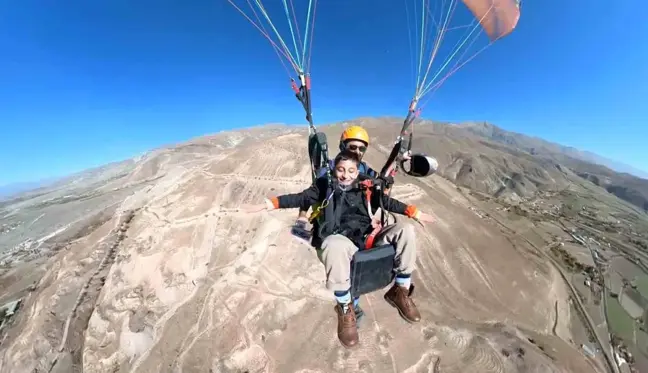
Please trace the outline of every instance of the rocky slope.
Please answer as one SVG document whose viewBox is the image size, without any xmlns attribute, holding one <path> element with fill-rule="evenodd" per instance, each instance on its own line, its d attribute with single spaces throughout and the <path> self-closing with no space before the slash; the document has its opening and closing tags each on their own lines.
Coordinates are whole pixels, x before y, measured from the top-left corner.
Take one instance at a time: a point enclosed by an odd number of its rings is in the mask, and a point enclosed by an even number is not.
<svg viewBox="0 0 648 373">
<path fill-rule="evenodd" d="M 615 164 L 590 153 L 546 141 L 541 139 L 506 131 L 491 124 L 485 123 L 470 123 L 457 126 L 467 131 L 494 142 L 506 145 L 515 150 L 521 150 L 529 154 L 565 165 L 578 175 L 613 194 L 645 211 L 648 211 L 648 179 L 639 177 L 625 172 L 617 172 L 610 168 Z"/>
<path fill-rule="evenodd" d="M 616 196 L 636 206 L 644 211 L 648 211 L 648 180 L 625 173 L 619 173 L 604 166 L 583 160 L 590 157 L 575 149 L 532 137 L 507 131 L 487 123 L 450 124 L 428 121 L 421 121 L 415 124 L 414 150 L 435 156 L 440 162 L 439 174 L 459 185 L 507 200 L 513 203 L 531 196 L 539 190 L 562 190 L 572 184 L 587 180 Z M 366 126 L 383 151 L 388 151 L 394 138 L 402 125 L 402 119 L 387 117 L 379 118 L 363 118 L 345 123 L 356 123 Z M 376 168 L 380 168 L 385 158 L 381 156 L 374 159 Z"/>
<path fill-rule="evenodd" d="M 14 255 L 0 277 L 3 300 L 23 295 L 23 305 L 0 346 L 0 372 L 416 372 L 594 372 L 600 369 L 570 342 L 572 317 L 566 287 L 556 270 L 525 242 L 513 239 L 472 212 L 469 200 L 449 181 L 436 175 L 426 179 L 400 178 L 393 195 L 436 215 L 438 223 L 424 227 L 416 225 L 419 252 L 415 299 L 424 317 L 419 325 L 406 324 L 382 298 L 383 291 L 371 294 L 361 300 L 367 314 L 361 329 L 361 347 L 348 352 L 337 341 L 332 295 L 324 287 L 324 271 L 311 248 L 291 238 L 288 229 L 298 211 L 292 210 L 247 215 L 236 211 L 241 204 L 259 202 L 263 196 L 298 191 L 310 185 L 305 130 L 275 126 L 209 136 L 150 152 L 141 158 L 75 177 L 71 182 L 3 204 L 0 214 L 3 224 L 14 227 L 0 235 L 3 244 L 12 249 L 30 236 L 48 251 L 50 258 L 36 260 Z M 558 188 L 574 176 L 568 170 L 537 165 L 530 156 L 508 154 L 495 144 L 484 145 L 476 138 L 457 139 L 424 129 L 419 138 L 440 160 L 444 175 L 460 183 L 516 199 L 554 181 Z M 394 134 L 392 126 L 378 126 L 371 133 L 378 140 L 367 156 L 371 165 L 379 165 Z M 333 148 L 341 125 L 326 128 Z M 26 271 L 37 275 L 25 280 Z"/>
</svg>

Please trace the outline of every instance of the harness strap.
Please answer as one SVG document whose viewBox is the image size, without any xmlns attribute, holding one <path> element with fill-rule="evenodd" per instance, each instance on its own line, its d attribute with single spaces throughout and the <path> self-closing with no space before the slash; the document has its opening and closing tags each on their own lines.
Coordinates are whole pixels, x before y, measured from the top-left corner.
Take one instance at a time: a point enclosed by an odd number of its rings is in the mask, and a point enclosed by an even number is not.
<svg viewBox="0 0 648 373">
<path fill-rule="evenodd" d="M 337 225 L 336 220 L 336 211 L 338 206 L 336 206 L 336 200 L 334 197 L 335 191 L 335 187 L 329 184 L 327 188 L 328 199 L 328 203 L 323 207 L 324 211 L 324 217 L 323 222 L 320 218 L 321 223 L 318 232 L 321 237 L 323 233 L 327 228 L 332 234 L 335 230 Z"/>
<path fill-rule="evenodd" d="M 372 189 L 374 185 L 371 179 L 365 180 L 360 183 L 361 186 L 365 188 L 366 199 L 367 205 L 368 214 L 373 223 L 374 218 L 374 214 L 373 214 L 371 205 Z M 365 241 L 365 245 L 364 249 L 367 250 L 373 248 L 375 239 L 378 234 L 382 229 L 382 223 L 373 229 L 371 233 L 366 237 Z"/>
<path fill-rule="evenodd" d="M 373 248 L 376 236 L 379 234 L 382 229 L 382 224 L 380 224 L 376 227 L 375 227 L 365 240 L 365 250 L 367 250 Z"/>
<path fill-rule="evenodd" d="M 369 216 L 373 219 L 373 215 L 371 207 L 371 203 L 372 189 L 374 185 L 372 180 L 371 179 L 367 179 L 360 182 L 359 184 L 361 187 L 365 192 L 368 211 Z"/>
<path fill-rule="evenodd" d="M 334 194 L 335 193 L 332 189 L 328 194 L 328 195 L 324 201 L 316 206 L 308 219 L 310 223 L 312 223 L 320 217 L 323 211 L 328 205 Z"/>
</svg>

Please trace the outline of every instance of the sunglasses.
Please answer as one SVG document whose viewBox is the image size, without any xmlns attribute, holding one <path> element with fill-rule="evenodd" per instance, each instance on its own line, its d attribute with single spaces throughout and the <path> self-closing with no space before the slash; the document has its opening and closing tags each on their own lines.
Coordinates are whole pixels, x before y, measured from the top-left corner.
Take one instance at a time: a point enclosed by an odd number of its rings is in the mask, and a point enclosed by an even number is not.
<svg viewBox="0 0 648 373">
<path fill-rule="evenodd" d="M 347 149 L 353 151 L 358 150 L 363 153 L 366 152 L 367 148 L 366 146 L 360 146 L 352 144 L 346 146 Z"/>
</svg>

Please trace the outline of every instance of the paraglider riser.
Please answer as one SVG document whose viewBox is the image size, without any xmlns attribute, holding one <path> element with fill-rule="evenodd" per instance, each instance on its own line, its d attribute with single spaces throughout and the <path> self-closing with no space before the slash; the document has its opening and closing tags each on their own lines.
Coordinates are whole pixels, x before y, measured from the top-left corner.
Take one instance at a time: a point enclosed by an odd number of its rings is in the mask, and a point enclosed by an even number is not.
<svg viewBox="0 0 648 373">
<path fill-rule="evenodd" d="M 395 248 L 391 245 L 384 245 L 369 249 L 357 251 L 354 255 L 351 262 L 351 294 L 356 297 L 379 290 L 391 284 L 395 276 L 394 272 Z"/>
</svg>

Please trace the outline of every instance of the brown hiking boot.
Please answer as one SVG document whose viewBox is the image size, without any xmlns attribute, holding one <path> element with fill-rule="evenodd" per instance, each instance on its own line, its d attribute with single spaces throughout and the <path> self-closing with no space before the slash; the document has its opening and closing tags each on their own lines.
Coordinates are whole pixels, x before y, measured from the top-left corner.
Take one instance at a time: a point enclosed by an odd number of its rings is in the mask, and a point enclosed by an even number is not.
<svg viewBox="0 0 648 373">
<path fill-rule="evenodd" d="M 411 295 L 415 286 L 411 284 L 409 289 L 405 288 L 405 287 L 394 284 L 384 296 L 385 300 L 397 309 L 400 315 L 407 321 L 411 323 L 419 322 L 421 320 L 421 316 L 411 296 Z"/>
<path fill-rule="evenodd" d="M 353 306 L 350 304 L 343 307 L 341 304 L 337 304 L 335 308 L 338 315 L 338 323 L 337 332 L 339 340 L 344 346 L 348 348 L 356 346 L 359 341 L 359 337 L 357 328 L 356 317 Z"/>
</svg>

